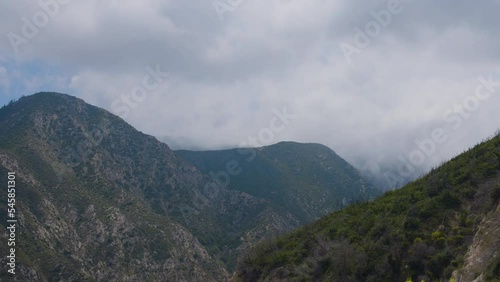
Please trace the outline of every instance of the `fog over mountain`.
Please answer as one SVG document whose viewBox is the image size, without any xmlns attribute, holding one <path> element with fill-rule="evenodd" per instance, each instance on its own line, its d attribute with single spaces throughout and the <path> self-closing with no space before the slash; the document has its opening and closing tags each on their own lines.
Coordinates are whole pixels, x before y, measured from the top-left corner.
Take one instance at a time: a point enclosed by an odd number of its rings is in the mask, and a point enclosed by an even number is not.
<svg viewBox="0 0 500 282">
<path fill-rule="evenodd" d="M 121 116 L 138 129 L 166 141 L 175 149 L 217 149 L 244 146 L 263 146 L 287 140 L 325 144 L 361 170 L 380 176 L 386 170 L 396 174 L 397 178 L 411 178 L 470 147 L 490 135 L 498 128 L 500 93 L 500 76 L 499 1 L 421 1 L 301 1 L 295 0 L 187 1 L 78 1 L 47 0 L 43 1 L 4 1 L 0 6 L 0 104 L 43 90 L 69 93 Z M 391 177 L 377 180 L 389 187 L 398 181 Z M 397 172 L 404 163 L 410 163 L 414 170 Z"/>
</svg>

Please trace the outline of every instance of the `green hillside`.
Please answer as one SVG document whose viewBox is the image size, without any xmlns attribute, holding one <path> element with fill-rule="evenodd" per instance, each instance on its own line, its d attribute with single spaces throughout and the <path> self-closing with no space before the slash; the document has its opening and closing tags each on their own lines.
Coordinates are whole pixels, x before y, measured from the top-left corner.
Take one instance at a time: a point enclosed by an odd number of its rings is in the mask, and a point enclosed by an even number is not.
<svg viewBox="0 0 500 282">
<path fill-rule="evenodd" d="M 270 200 L 275 207 L 281 207 L 283 211 L 290 212 L 303 224 L 319 218 L 352 202 L 371 199 L 381 193 L 367 184 L 353 167 L 327 147 L 319 144 L 304 144 L 292 142 L 282 142 L 274 145 L 258 148 L 251 148 L 210 151 L 176 151 L 176 153 L 186 159 L 204 173 L 211 175 L 232 190 L 244 192 L 256 197 Z M 228 169 L 228 166 L 237 165 L 237 169 Z"/>
<path fill-rule="evenodd" d="M 497 229 L 484 229 L 478 234 L 480 224 L 488 226 L 485 218 L 499 218 L 500 180 L 500 135 L 482 143 L 434 170 L 424 177 L 407 185 L 402 189 L 386 193 L 381 197 L 372 202 L 356 204 L 329 215 L 314 223 L 296 230 L 275 240 L 260 243 L 239 262 L 233 281 L 405 281 L 408 277 L 415 281 L 448 281 L 454 271 L 464 267 L 465 257 L 474 237 L 481 238 L 480 234 L 498 234 L 492 238 L 500 238 L 499 222 L 489 224 Z M 474 242 L 490 246 L 481 250 L 476 256 L 488 256 L 492 260 L 482 260 L 482 272 L 469 274 L 475 278 L 482 274 L 483 281 L 500 281 L 500 245 L 498 240 L 489 242 Z"/>
</svg>

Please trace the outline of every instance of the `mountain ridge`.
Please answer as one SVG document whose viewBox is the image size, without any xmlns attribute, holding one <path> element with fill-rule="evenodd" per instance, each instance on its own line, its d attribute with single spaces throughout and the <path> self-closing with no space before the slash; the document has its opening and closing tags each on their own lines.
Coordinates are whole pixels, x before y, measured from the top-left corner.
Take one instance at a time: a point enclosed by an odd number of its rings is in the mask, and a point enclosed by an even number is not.
<svg viewBox="0 0 500 282">
<path fill-rule="evenodd" d="M 381 193 L 364 181 L 357 170 L 326 146 L 314 143 L 301 143 L 288 141 L 257 148 L 242 148 L 221 150 L 201 151 L 177 150 L 176 153 L 186 159 L 200 170 L 218 180 L 220 184 L 232 190 L 240 191 L 254 196 L 271 200 L 276 205 L 283 205 L 290 210 L 297 209 L 295 214 L 303 223 L 307 223 L 330 212 L 341 208 L 349 203 L 359 200 L 370 200 Z M 313 208 L 311 203 L 316 203 Z"/>
</svg>

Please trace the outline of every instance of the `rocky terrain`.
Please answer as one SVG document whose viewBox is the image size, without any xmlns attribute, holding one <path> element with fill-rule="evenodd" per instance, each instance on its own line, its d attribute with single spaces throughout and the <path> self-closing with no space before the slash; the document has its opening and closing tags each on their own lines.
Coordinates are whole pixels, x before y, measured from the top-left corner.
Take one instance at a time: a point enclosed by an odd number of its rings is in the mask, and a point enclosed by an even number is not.
<svg viewBox="0 0 500 282">
<path fill-rule="evenodd" d="M 477 282 L 496 281 L 500 280 L 500 210 L 500 205 L 497 203 L 497 207 L 486 215 L 479 226 L 473 241 L 466 254 L 464 266 L 453 275 L 456 282 L 460 282 L 473 281 Z"/>
</svg>

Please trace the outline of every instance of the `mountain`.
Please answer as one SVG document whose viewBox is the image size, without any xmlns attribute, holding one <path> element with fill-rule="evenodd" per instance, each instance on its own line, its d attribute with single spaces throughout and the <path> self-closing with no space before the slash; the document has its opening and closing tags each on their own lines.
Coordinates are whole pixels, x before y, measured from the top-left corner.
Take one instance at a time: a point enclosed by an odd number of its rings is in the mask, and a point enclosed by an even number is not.
<svg viewBox="0 0 500 282">
<path fill-rule="evenodd" d="M 284 233 L 300 226 L 303 219 L 295 206 L 282 207 L 276 204 L 277 197 L 271 197 L 267 194 L 250 194 L 252 186 L 243 186 L 238 190 L 220 184 L 175 153 L 165 144 L 136 130 L 118 117 L 104 110 L 87 104 L 82 100 L 63 94 L 45 92 L 22 98 L 0 109 L 0 183 L 8 184 L 10 172 L 15 173 L 15 194 L 0 193 L 0 211 L 16 208 L 14 214 L 0 213 L 0 227 L 3 231 L 2 238 L 5 242 L 15 233 L 15 246 L 16 280 L 21 281 L 223 281 L 229 279 L 237 258 L 257 241 Z M 303 183 L 308 202 L 301 202 L 308 218 L 314 218 L 316 212 L 321 213 L 328 205 L 320 201 L 316 209 L 313 200 L 322 199 L 314 195 L 314 189 L 329 197 L 326 181 L 348 184 L 360 191 L 362 186 L 371 191 L 354 171 L 325 148 L 307 154 L 308 165 L 315 161 L 326 165 L 316 176 L 310 168 L 294 165 L 307 173 L 292 178 Z M 0 280 L 12 278 L 8 272 L 10 259 L 3 255 L 0 259 Z M 344 172 L 336 180 L 326 173 L 329 166 Z M 288 185 L 289 192 L 282 185 L 275 192 L 297 193 L 300 186 Z M 17 219 L 16 231 L 11 234 L 8 219 Z M 0 244 L 1 254 L 10 254 L 11 246 Z M 318 151 L 326 151 L 325 159 L 319 158 Z M 280 173 L 294 173 L 274 166 Z M 15 197 L 15 203 L 7 204 L 11 196 Z M 292 146 L 281 153 L 303 154 L 288 151 Z M 351 193 L 352 199 L 357 199 L 355 193 Z M 280 182 L 287 175 L 281 175 Z M 315 188 L 314 181 L 320 183 Z"/>
<path fill-rule="evenodd" d="M 231 241 L 235 234 L 232 230 L 237 221 L 243 221 L 247 215 L 258 216 L 263 203 L 247 195 L 221 189 L 207 177 L 180 159 L 164 144 L 137 131 L 114 115 L 67 95 L 52 93 L 40 93 L 29 97 L 24 97 L 0 110 L 0 174 L 5 184 L 8 171 L 15 172 L 17 177 L 16 203 L 18 223 L 16 248 L 17 278 L 21 281 L 57 280 L 70 281 L 94 280 L 121 281 L 152 280 L 196 280 L 221 281 L 227 277 L 226 265 L 219 259 L 221 252 L 213 251 L 214 245 L 209 243 L 215 237 Z M 193 206 L 197 195 L 203 195 L 205 186 L 218 191 L 218 196 L 204 206 Z M 6 211 L 7 196 L 2 192 L 0 210 Z M 6 230 L 6 215 L 3 211 L 0 216 L 2 230 Z M 7 253 L 7 246 L 1 243 L 2 253 Z M 2 269 L 5 265 L 6 257 L 2 255 Z M 218 216 L 226 219 L 223 226 Z M 2 271 L 3 279 L 8 271 Z M 231 209 L 233 213 L 223 213 Z"/>
<path fill-rule="evenodd" d="M 240 191 L 256 197 L 268 200 L 276 207 L 281 207 L 283 211 L 290 212 L 302 225 L 313 221 L 331 212 L 342 208 L 351 202 L 369 200 L 380 194 L 379 190 L 373 189 L 359 174 L 354 168 L 328 147 L 318 144 L 303 144 L 292 142 L 282 142 L 274 145 L 258 148 L 248 148 L 212 151 L 193 151 L 181 150 L 175 152 L 203 172 L 210 175 L 222 185 L 234 191 Z"/>
<path fill-rule="evenodd" d="M 274 213 L 265 201 L 240 192 L 225 189 L 173 153 L 168 146 L 136 130 L 117 117 L 101 109 L 88 105 L 82 100 L 66 95 L 54 93 L 40 93 L 29 97 L 24 97 L 0 110 L 0 171 L 3 183 L 7 183 L 7 171 L 14 171 L 17 176 L 17 216 L 19 220 L 17 251 L 18 278 L 22 280 L 98 280 L 121 281 L 131 280 L 222 281 L 228 277 L 227 263 L 234 261 L 243 237 L 253 243 L 252 234 L 270 234 L 289 224 Z M 7 195 L 1 193 L 0 210 L 6 211 Z M 0 216 L 3 231 L 7 218 L 4 212 Z M 1 243 L 2 253 L 7 253 L 7 246 Z M 3 255 L 2 268 L 6 265 Z"/>
<path fill-rule="evenodd" d="M 421 178 L 396 191 L 388 192 L 372 202 L 355 204 L 283 236 L 258 244 L 239 261 L 233 281 L 404 281 L 409 278 L 413 281 L 448 281 L 452 276 L 455 281 L 500 281 L 500 134 L 455 158 Z"/>
</svg>

